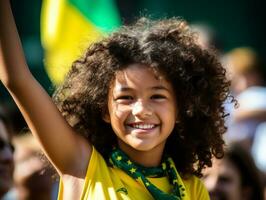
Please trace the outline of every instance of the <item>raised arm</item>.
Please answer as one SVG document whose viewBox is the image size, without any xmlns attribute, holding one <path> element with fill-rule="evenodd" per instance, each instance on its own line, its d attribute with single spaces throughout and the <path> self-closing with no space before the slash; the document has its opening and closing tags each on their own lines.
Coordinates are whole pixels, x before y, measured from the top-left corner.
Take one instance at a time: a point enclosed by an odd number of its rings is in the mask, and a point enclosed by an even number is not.
<svg viewBox="0 0 266 200">
<path fill-rule="evenodd" d="M 91 153 L 91 147 L 84 138 L 75 133 L 73 129 L 68 124 L 61 115 L 49 96 L 34 78 L 30 72 L 27 66 L 11 10 L 9 0 L 0 0 L 0 78 L 2 82 L 8 90 L 18 106 L 34 136 L 39 140 L 45 153 L 57 169 L 59 173 L 65 173 L 80 177 L 85 177 L 86 169 Z"/>
</svg>

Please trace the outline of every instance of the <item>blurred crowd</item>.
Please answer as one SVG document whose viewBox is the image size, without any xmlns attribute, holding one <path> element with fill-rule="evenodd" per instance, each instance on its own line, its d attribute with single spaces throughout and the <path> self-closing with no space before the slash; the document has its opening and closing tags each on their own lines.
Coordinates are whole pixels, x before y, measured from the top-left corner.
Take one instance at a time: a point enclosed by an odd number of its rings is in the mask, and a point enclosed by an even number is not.
<svg viewBox="0 0 266 200">
<path fill-rule="evenodd" d="M 225 142 L 225 157 L 221 160 L 214 160 L 212 167 L 205 170 L 204 175 L 202 179 L 206 186 L 210 194 L 211 200 L 261 200 L 266 199 L 266 158 L 265 154 L 266 150 L 266 91 L 265 78 L 266 66 L 253 48 L 244 46 L 235 48 L 227 52 L 223 52 L 218 39 L 214 31 L 205 25 L 195 25 L 194 28 L 199 34 L 199 43 L 205 48 L 215 48 L 219 55 L 222 63 L 226 69 L 228 79 L 231 80 L 231 93 L 238 102 L 233 103 L 231 98 L 224 104 L 226 111 L 230 114 L 226 119 L 227 131 L 224 136 Z"/>
<path fill-rule="evenodd" d="M 228 77 L 232 81 L 231 92 L 237 101 L 237 105 L 232 104 L 230 98 L 225 104 L 225 108 L 230 114 L 227 118 L 226 124 L 228 128 L 227 132 L 224 136 L 225 142 L 225 155 L 223 159 L 213 161 L 213 166 L 204 170 L 204 175 L 202 179 L 206 186 L 210 194 L 212 200 L 259 200 L 266 199 L 266 157 L 264 152 L 266 152 L 266 98 L 265 75 L 266 67 L 255 50 L 249 47 L 239 47 L 227 52 L 222 52 L 214 33 L 207 26 L 195 25 L 195 30 L 199 31 L 199 43 L 205 48 L 214 48 L 218 49 L 221 61 L 226 68 Z M 14 133 L 12 126 L 6 117 L 8 115 L 3 108 L 0 111 L 0 199 L 9 200 L 29 200 L 33 199 L 44 200 L 51 200 L 56 199 L 57 193 L 58 182 L 55 171 L 49 168 L 48 160 L 42 159 L 42 153 L 38 144 L 29 133 Z"/>
<path fill-rule="evenodd" d="M 50 166 L 48 162 L 44 157 L 37 142 L 30 133 L 19 133 L 14 134 L 11 123 L 6 116 L 8 115 L 2 110 L 0 110 L 0 200 L 52 200 L 57 198 L 57 189 L 58 185 L 55 172 Z"/>
</svg>

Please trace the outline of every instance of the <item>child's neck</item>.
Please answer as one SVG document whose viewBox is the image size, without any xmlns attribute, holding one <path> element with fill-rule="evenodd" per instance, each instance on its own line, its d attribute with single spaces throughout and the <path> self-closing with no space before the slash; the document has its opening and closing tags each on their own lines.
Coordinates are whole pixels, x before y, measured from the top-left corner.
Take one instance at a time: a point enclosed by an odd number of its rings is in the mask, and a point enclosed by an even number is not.
<svg viewBox="0 0 266 200">
<path fill-rule="evenodd" d="M 124 143 L 119 143 L 119 147 L 123 152 L 127 154 L 130 159 L 134 162 L 145 167 L 156 167 L 160 165 L 162 157 L 163 151 L 163 147 L 161 146 L 158 147 L 148 151 L 143 151 L 137 150 L 128 145 Z"/>
</svg>

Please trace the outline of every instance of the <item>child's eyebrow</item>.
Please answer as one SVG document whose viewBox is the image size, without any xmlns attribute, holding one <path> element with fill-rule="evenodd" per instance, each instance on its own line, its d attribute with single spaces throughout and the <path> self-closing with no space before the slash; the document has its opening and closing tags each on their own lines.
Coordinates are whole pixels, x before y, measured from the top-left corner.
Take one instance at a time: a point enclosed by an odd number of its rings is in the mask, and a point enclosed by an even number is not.
<svg viewBox="0 0 266 200">
<path fill-rule="evenodd" d="M 133 89 L 129 87 L 121 86 L 115 89 L 115 90 L 119 92 L 123 92 L 132 91 Z"/>
<path fill-rule="evenodd" d="M 170 92 L 170 89 L 162 85 L 158 85 L 160 86 L 153 86 L 147 89 L 154 90 L 165 90 Z M 134 89 L 130 87 L 124 86 L 120 87 L 115 89 L 115 90 L 120 92 L 124 92 L 133 91 Z"/>
<path fill-rule="evenodd" d="M 165 90 L 170 91 L 169 88 L 166 87 L 162 85 L 157 86 L 151 87 L 152 90 Z"/>
</svg>

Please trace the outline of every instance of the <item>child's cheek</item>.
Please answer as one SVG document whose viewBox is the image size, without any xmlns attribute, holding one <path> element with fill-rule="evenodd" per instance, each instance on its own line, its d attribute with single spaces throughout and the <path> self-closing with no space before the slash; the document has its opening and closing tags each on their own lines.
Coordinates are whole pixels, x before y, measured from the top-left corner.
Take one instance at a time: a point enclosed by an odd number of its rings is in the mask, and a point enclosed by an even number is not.
<svg viewBox="0 0 266 200">
<path fill-rule="evenodd" d="M 127 114 L 130 110 L 130 106 L 129 105 L 125 105 L 115 102 L 113 102 L 112 104 L 113 110 L 112 108 L 113 113 L 112 111 L 113 117 L 114 117 L 118 119 L 123 119 Z"/>
</svg>

